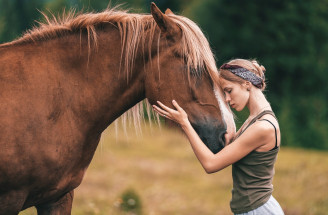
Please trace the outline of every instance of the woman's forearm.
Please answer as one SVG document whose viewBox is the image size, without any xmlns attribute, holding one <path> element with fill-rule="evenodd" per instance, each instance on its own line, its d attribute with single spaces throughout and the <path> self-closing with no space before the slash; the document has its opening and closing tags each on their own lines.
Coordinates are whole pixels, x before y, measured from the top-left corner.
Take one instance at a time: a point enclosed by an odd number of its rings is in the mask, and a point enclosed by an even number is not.
<svg viewBox="0 0 328 215">
<path fill-rule="evenodd" d="M 221 170 L 242 158 L 257 147 L 252 144 L 254 141 L 253 139 L 249 138 L 244 141 L 247 144 L 230 144 L 226 146 L 217 154 L 213 154 L 202 141 L 192 126 L 185 111 L 173 100 L 172 103 L 175 106 L 176 110 L 170 108 L 158 101 L 156 102 L 162 107 L 160 108 L 153 104 L 154 110 L 162 116 L 176 122 L 181 126 L 188 138 L 192 148 L 196 156 L 207 173 L 212 173 Z"/>
<path fill-rule="evenodd" d="M 162 107 L 160 108 L 155 105 L 153 105 L 155 111 L 164 117 L 172 120 L 176 122 L 181 126 L 188 138 L 192 148 L 196 156 L 207 173 L 211 173 L 217 171 L 224 168 L 222 160 L 218 158 L 217 154 L 215 155 L 210 151 L 202 141 L 192 126 L 185 111 L 179 106 L 175 100 L 173 100 L 172 103 L 175 106 L 176 110 L 170 108 L 158 101 L 156 102 Z"/>
<path fill-rule="evenodd" d="M 194 129 L 189 121 L 185 122 L 186 123 L 181 124 L 181 126 L 187 137 L 196 156 L 207 173 L 212 173 L 212 167 L 214 156 L 214 155 L 206 146 L 202 141 Z"/>
</svg>

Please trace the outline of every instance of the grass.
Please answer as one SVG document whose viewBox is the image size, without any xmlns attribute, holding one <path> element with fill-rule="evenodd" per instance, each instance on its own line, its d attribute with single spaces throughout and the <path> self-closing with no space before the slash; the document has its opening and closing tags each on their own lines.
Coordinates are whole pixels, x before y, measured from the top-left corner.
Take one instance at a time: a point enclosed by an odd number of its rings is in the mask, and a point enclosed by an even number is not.
<svg viewBox="0 0 328 215">
<path fill-rule="evenodd" d="M 109 127 L 103 134 L 100 144 L 82 183 L 76 190 L 72 215 L 106 215 L 111 214 L 124 215 L 117 206 L 122 193 L 129 189 L 133 189 L 141 198 L 143 215 L 222 215 L 231 214 L 229 206 L 232 184 L 231 171 L 230 167 L 220 172 L 208 175 L 202 168 L 192 151 L 186 138 L 179 132 L 175 130 L 145 126 L 143 130 L 143 136 L 138 136 L 133 129 L 128 129 L 128 137 L 124 135 L 123 131 L 119 131 L 117 138 L 113 127 Z M 283 147 L 279 153 L 274 181 L 274 195 L 284 209 L 286 215 L 322 215 L 328 213 L 328 152 L 302 150 Z M 18 215 L 35 215 L 37 211 L 33 208 L 29 208 Z"/>
</svg>

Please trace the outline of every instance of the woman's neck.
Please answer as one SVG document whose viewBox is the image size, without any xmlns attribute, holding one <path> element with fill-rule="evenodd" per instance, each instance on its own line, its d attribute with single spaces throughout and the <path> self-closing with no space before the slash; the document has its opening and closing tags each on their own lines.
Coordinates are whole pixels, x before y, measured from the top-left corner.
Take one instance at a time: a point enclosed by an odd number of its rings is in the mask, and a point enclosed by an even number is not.
<svg viewBox="0 0 328 215">
<path fill-rule="evenodd" d="M 265 110 L 272 110 L 270 104 L 266 99 L 264 95 L 261 90 L 257 89 L 251 89 L 250 93 L 250 97 L 248 102 L 246 106 L 248 106 L 247 107 L 249 111 L 251 119 L 252 118 L 259 114 L 261 112 Z"/>
</svg>

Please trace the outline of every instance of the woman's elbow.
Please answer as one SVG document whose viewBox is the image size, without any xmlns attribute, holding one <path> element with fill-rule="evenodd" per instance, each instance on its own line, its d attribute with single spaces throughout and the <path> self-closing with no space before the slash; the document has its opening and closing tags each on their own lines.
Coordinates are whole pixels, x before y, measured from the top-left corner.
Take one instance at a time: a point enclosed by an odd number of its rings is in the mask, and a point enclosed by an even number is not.
<svg viewBox="0 0 328 215">
<path fill-rule="evenodd" d="M 209 174 L 215 173 L 216 172 L 209 169 L 205 169 L 205 171 L 208 175 Z"/>
<path fill-rule="evenodd" d="M 211 174 L 217 172 L 218 171 L 217 168 L 216 169 L 214 165 L 210 163 L 207 163 L 203 165 L 203 167 L 205 171 L 207 174 Z"/>
</svg>

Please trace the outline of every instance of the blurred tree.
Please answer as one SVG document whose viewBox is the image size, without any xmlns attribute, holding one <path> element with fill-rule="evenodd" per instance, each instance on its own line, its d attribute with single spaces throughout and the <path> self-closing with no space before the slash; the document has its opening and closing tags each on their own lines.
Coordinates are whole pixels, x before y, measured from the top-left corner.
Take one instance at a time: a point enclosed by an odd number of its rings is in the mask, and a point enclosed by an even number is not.
<svg viewBox="0 0 328 215">
<path fill-rule="evenodd" d="M 178 12 L 181 11 L 182 7 L 181 9 L 182 4 L 181 6 L 181 1 L 167 0 L 160 0 L 156 1 L 152 0 L 146 0 L 148 6 L 149 4 L 150 6 L 151 2 L 154 2 L 162 12 L 165 12 L 166 9 L 169 8 L 174 12 Z"/>
<path fill-rule="evenodd" d="M 33 26 L 35 20 L 39 18 L 40 14 L 36 9 L 41 9 L 42 5 L 42 1 L 38 0 L 0 0 L 0 42 L 10 41 L 20 35 L 25 31 Z"/>
<path fill-rule="evenodd" d="M 71 7 L 70 6 L 69 0 L 57 0 L 55 1 L 47 1 L 45 2 L 43 7 L 43 11 L 47 11 L 48 10 L 52 12 L 61 13 L 64 8 L 65 10 Z"/>
</svg>

